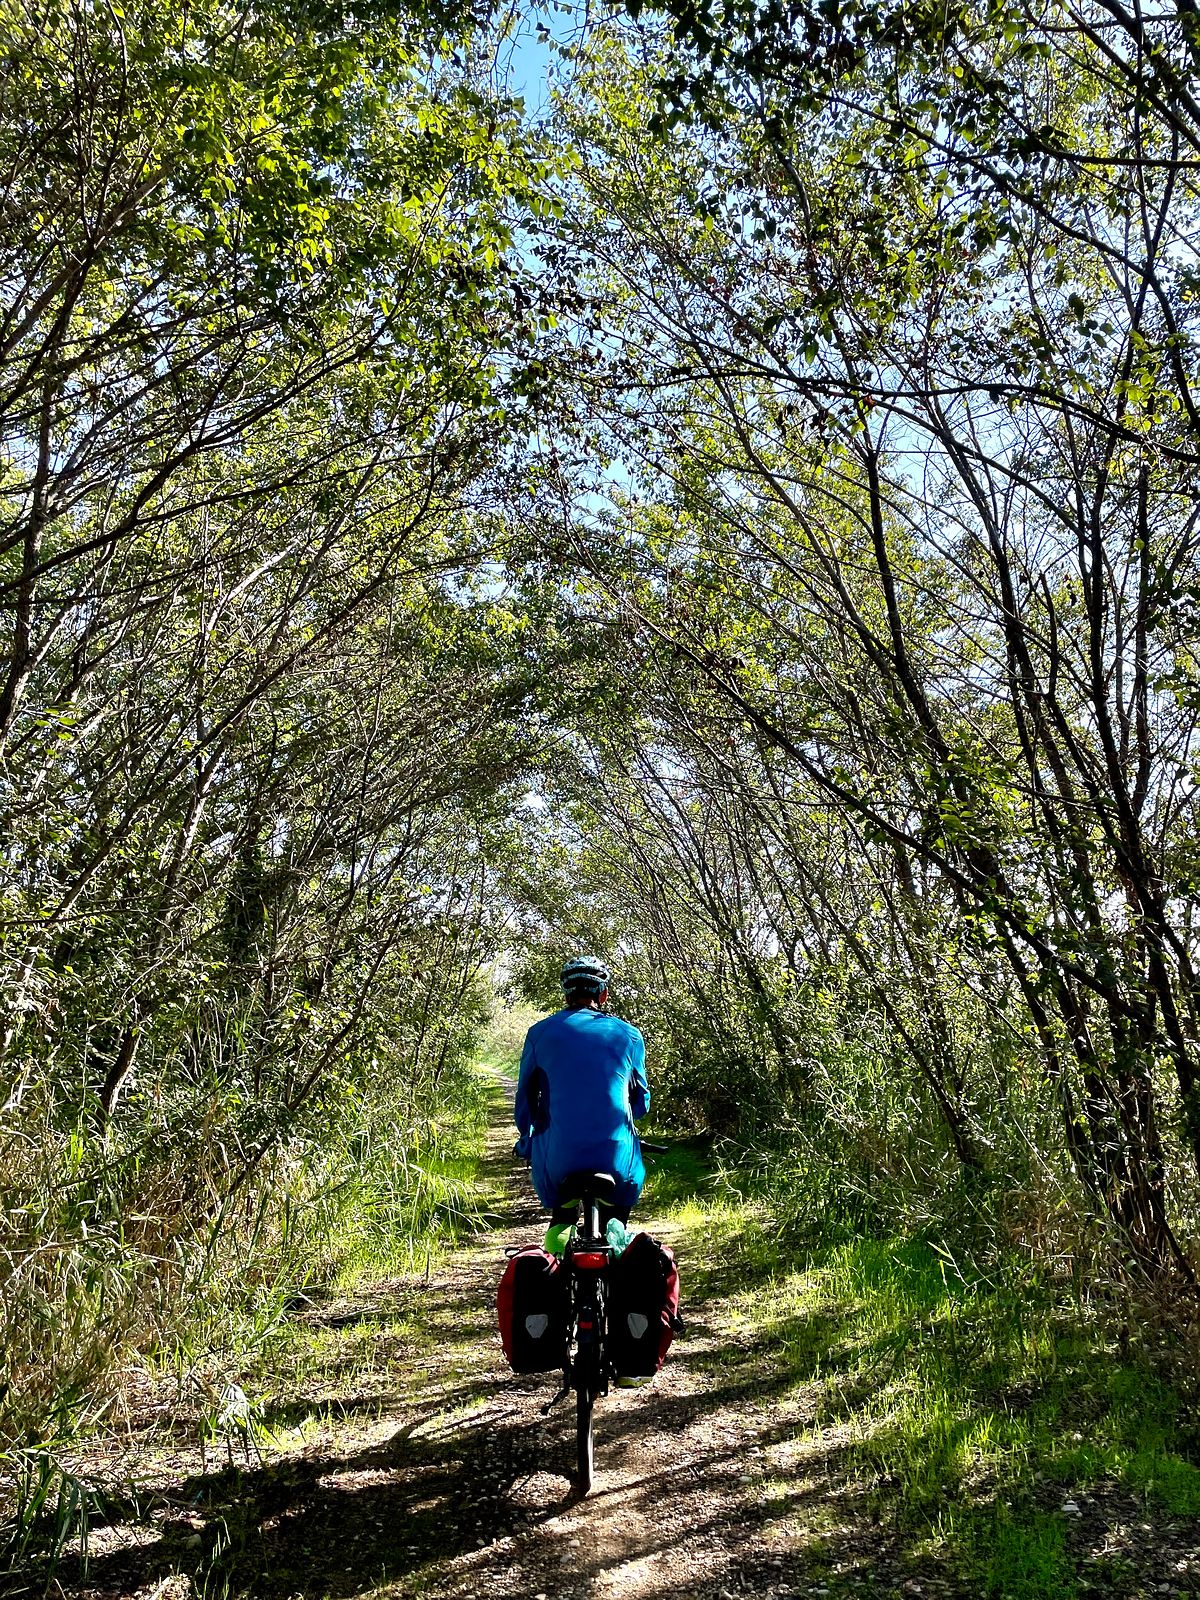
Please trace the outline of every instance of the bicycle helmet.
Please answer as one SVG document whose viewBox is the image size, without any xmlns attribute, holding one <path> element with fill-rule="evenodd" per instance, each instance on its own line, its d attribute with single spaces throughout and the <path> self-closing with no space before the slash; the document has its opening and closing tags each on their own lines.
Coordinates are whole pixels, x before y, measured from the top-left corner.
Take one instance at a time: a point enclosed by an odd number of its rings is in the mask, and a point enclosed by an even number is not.
<svg viewBox="0 0 1200 1600">
<path fill-rule="evenodd" d="M 561 968 L 560 979 L 564 992 L 569 997 L 580 995 L 598 996 L 609 985 L 610 975 L 606 964 L 595 956 L 579 955 L 568 959 Z"/>
</svg>

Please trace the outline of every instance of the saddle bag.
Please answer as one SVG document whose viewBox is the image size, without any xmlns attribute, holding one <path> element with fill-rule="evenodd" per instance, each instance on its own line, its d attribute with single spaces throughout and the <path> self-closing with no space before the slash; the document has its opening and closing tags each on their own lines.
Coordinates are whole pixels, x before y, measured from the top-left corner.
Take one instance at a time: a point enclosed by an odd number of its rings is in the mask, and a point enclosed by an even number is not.
<svg viewBox="0 0 1200 1600">
<path fill-rule="evenodd" d="M 567 1278 L 558 1259 L 534 1244 L 522 1248 L 508 1260 L 497 1294 L 497 1316 L 505 1355 L 514 1373 L 527 1374 L 563 1368 L 565 1362 L 568 1322 Z"/>
<path fill-rule="evenodd" d="M 613 1371 L 619 1379 L 649 1379 L 661 1368 L 674 1335 L 683 1325 L 679 1315 L 680 1291 L 678 1270 L 672 1251 L 643 1231 L 635 1236 L 609 1268 L 608 1325 L 608 1350 Z"/>
</svg>

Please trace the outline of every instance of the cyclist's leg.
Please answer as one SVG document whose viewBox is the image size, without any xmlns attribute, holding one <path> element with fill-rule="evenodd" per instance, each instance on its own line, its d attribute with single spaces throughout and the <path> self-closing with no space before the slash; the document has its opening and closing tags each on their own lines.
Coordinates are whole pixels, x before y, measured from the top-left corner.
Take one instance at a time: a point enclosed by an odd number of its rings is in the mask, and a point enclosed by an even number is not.
<svg viewBox="0 0 1200 1600">
<path fill-rule="evenodd" d="M 640 1185 L 628 1180 L 618 1184 L 617 1192 L 612 1204 L 602 1207 L 600 1218 L 602 1231 L 606 1231 L 609 1221 L 614 1218 L 627 1228 L 631 1212 L 640 1195 Z"/>
<path fill-rule="evenodd" d="M 551 1216 L 542 1247 L 549 1253 L 561 1256 L 564 1252 L 578 1218 L 579 1200 L 563 1201 L 561 1197 L 556 1197 L 556 1203 L 551 1206 Z M 613 1205 L 602 1205 L 598 1208 L 601 1234 L 606 1230 L 609 1220 L 615 1218 L 627 1226 L 632 1209 L 640 1196 L 640 1185 L 629 1181 L 620 1184 Z"/>
<path fill-rule="evenodd" d="M 632 1210 L 640 1198 L 641 1184 L 631 1179 L 619 1181 L 610 1214 L 616 1216 L 622 1223 L 627 1224 Z"/>
<path fill-rule="evenodd" d="M 551 1208 L 551 1218 L 543 1243 L 543 1249 L 549 1253 L 560 1257 L 564 1254 L 574 1228 L 578 1213 L 578 1200 L 564 1204 L 557 1204 Z"/>
</svg>

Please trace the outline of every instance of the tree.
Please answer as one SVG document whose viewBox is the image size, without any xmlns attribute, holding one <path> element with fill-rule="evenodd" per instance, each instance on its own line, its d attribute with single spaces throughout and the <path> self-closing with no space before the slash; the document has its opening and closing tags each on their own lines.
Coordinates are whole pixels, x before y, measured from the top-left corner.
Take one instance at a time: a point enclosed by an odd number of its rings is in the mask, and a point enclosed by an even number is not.
<svg viewBox="0 0 1200 1600">
<path fill-rule="evenodd" d="M 1169 1214 L 1180 1201 L 1190 1215 L 1197 1177 L 1193 807 L 1195 657 L 1188 596 L 1196 584 L 1190 319 L 1189 23 L 1166 17 L 1132 46 L 1134 20 L 1070 8 L 934 18 L 908 7 L 868 6 L 851 14 L 727 12 L 718 38 L 708 13 L 678 10 L 676 39 L 696 52 L 634 68 L 617 29 L 599 37 L 570 117 L 576 139 L 588 149 L 575 249 L 589 255 L 611 357 L 589 388 L 598 427 L 643 499 L 663 504 L 680 537 L 657 543 L 621 516 L 621 545 L 600 561 L 594 532 L 580 546 L 627 616 L 673 650 L 790 769 L 896 861 L 898 895 L 920 868 L 1018 984 L 1077 1174 L 1147 1268 L 1191 1270 Z M 647 75 L 664 84 L 667 110 L 645 115 Z"/>
<path fill-rule="evenodd" d="M 503 714 L 528 694 L 512 618 L 473 581 L 496 541 L 494 506 L 511 476 L 537 311 L 514 238 L 547 170 L 546 147 L 522 131 L 517 104 L 488 85 L 486 22 L 434 9 L 317 4 L 298 7 L 44 7 L 12 22 L 0 94 L 0 441 L 0 590 L 10 645 L 0 676 L 0 951 L 6 976 L 0 1043 L 5 1435 L 71 1425 L 124 1347 L 168 1341 L 244 1247 L 268 1279 L 285 1253 L 289 1208 L 353 1151 L 347 1128 L 401 1115 L 401 1144 L 453 1094 L 480 1012 L 479 969 L 494 939 L 489 848 L 503 855 L 505 795 L 530 762 L 530 742 Z"/>
</svg>

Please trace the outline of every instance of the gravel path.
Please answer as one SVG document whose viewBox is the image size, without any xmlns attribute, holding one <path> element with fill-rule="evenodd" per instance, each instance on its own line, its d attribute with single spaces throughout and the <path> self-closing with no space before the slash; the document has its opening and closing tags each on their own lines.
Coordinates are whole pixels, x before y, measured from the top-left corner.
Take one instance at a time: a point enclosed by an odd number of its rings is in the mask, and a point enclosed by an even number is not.
<svg viewBox="0 0 1200 1600">
<path fill-rule="evenodd" d="M 612 1393 L 597 1404 L 595 1415 L 595 1479 L 591 1495 L 581 1500 L 572 1489 L 575 1441 L 573 1396 L 546 1413 L 545 1405 L 557 1388 L 557 1377 L 515 1378 L 505 1367 L 490 1312 L 504 1247 L 538 1237 L 544 1224 L 524 1171 L 510 1162 L 511 1131 L 504 1125 L 493 1129 L 490 1161 L 503 1193 L 503 1227 L 455 1257 L 445 1278 L 450 1320 L 473 1319 L 485 1308 L 470 1355 L 491 1395 L 475 1414 L 458 1418 L 448 1433 L 441 1418 L 416 1427 L 415 1438 L 430 1429 L 457 1446 L 473 1469 L 475 1497 L 457 1510 L 478 1521 L 469 1547 L 422 1572 L 411 1592 L 446 1597 L 492 1596 L 515 1600 L 620 1600 L 769 1590 L 773 1554 L 747 1487 L 748 1467 L 779 1430 L 779 1413 L 757 1429 L 751 1404 L 727 1405 L 710 1371 L 716 1346 L 711 1307 L 688 1304 L 688 1329 L 652 1387 Z M 674 1228 L 646 1215 L 638 1220 L 676 1248 L 687 1283 L 687 1240 Z"/>
<path fill-rule="evenodd" d="M 652 1387 L 614 1392 L 596 1405 L 594 1489 L 582 1500 L 573 1488 L 575 1439 L 573 1399 L 547 1411 L 557 1377 L 515 1378 L 504 1363 L 492 1309 L 506 1246 L 539 1238 L 545 1224 L 524 1169 L 513 1162 L 506 1103 L 491 1127 L 486 1177 L 495 1225 L 452 1257 L 427 1288 L 433 1354 L 421 1357 L 416 1391 L 381 1417 L 370 1448 L 319 1480 L 332 1499 L 307 1509 L 304 1550 L 311 1560 L 347 1536 L 364 1495 L 384 1512 L 352 1546 L 361 1551 L 373 1538 L 382 1561 L 373 1594 L 465 1600 L 729 1600 L 738 1595 L 907 1594 L 902 1575 L 891 1571 L 874 1528 L 862 1537 L 852 1491 L 836 1486 L 837 1433 L 813 1433 L 811 1397 L 776 1393 L 769 1379 L 726 1381 L 721 1358 L 732 1342 L 719 1299 L 705 1304 L 688 1295 L 689 1239 L 679 1228 L 645 1213 L 637 1219 L 677 1250 L 688 1326 Z M 312 1595 L 362 1593 L 362 1567 L 290 1591 L 273 1581 L 272 1592 Z M 947 1592 L 935 1575 L 919 1592 Z"/>
</svg>

